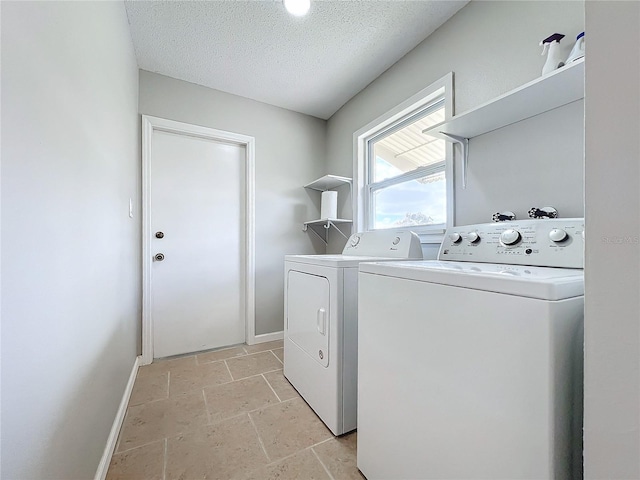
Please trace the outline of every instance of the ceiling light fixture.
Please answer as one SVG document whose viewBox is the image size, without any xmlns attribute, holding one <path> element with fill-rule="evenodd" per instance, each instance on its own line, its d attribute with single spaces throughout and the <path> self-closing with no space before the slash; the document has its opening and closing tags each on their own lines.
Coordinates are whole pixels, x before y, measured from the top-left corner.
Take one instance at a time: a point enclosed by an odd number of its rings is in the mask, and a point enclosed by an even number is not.
<svg viewBox="0 0 640 480">
<path fill-rule="evenodd" d="M 309 12 L 310 6 L 310 0 L 283 0 L 284 5 L 287 11 L 291 14 L 295 16 L 303 16 Z"/>
</svg>

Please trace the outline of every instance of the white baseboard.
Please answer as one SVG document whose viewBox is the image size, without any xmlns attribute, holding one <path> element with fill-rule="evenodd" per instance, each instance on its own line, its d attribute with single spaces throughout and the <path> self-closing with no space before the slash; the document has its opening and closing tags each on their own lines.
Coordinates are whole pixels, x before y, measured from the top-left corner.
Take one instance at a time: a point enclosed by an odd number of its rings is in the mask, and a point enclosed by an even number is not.
<svg viewBox="0 0 640 480">
<path fill-rule="evenodd" d="M 278 340 L 284 339 L 284 334 L 283 330 L 278 332 L 274 332 L 265 334 L 255 335 L 254 337 L 247 340 L 247 345 L 251 345 L 268 342 Z"/>
<path fill-rule="evenodd" d="M 141 364 L 142 356 L 136 358 L 127 384 L 112 426 L 103 455 L 95 475 L 94 480 L 105 480 L 112 456 L 115 449 L 119 433 L 124 420 L 127 407 L 133 388 L 139 367 Z"/>
</svg>

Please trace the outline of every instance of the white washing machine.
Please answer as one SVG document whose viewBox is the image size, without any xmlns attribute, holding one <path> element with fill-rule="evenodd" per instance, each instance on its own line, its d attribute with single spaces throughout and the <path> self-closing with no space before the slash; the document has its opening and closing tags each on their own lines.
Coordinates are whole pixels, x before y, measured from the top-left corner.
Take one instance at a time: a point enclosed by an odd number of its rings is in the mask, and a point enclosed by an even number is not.
<svg viewBox="0 0 640 480">
<path fill-rule="evenodd" d="M 284 354 L 284 374 L 315 412 L 335 435 L 346 433 L 356 428 L 357 406 L 357 307 L 358 265 L 364 261 L 423 259 L 419 237 L 413 232 L 372 231 L 355 234 L 350 237 L 341 255 L 289 255 L 285 257 Z"/>
<path fill-rule="evenodd" d="M 582 452 L 583 267 L 584 219 L 552 219 L 519 221 L 459 227 L 447 232 L 437 260 L 391 264 L 373 263 L 360 265 L 359 282 L 358 467 L 368 479 L 556 479 L 581 478 Z"/>
</svg>

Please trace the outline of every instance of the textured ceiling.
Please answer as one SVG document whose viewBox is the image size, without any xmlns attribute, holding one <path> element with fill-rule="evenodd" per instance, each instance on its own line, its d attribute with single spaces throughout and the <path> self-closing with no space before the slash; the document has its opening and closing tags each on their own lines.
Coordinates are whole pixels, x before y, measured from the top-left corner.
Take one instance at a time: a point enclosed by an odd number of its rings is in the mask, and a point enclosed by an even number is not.
<svg viewBox="0 0 640 480">
<path fill-rule="evenodd" d="M 301 18 L 290 16 L 279 0 L 217 1 L 125 1 L 139 68 L 326 119 L 345 103 L 429 35 L 468 2 L 452 0 L 389 1 L 375 0 L 351 1 L 312 0 L 310 14 Z"/>
</svg>

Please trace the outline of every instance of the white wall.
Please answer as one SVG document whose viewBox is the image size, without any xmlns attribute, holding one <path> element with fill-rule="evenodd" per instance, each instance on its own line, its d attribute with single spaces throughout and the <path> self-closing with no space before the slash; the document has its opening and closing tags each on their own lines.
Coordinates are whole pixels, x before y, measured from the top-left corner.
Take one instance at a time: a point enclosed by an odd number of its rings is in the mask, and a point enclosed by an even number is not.
<svg viewBox="0 0 640 480">
<path fill-rule="evenodd" d="M 540 75 L 545 58 L 540 56 L 539 41 L 552 33 L 559 32 L 567 36 L 562 42 L 564 52 L 567 57 L 576 35 L 584 30 L 584 3 L 579 1 L 549 2 L 524 1 L 519 2 L 472 1 L 435 32 L 340 109 L 328 122 L 327 153 L 327 172 L 339 175 L 353 176 L 353 133 L 449 72 L 455 72 L 455 110 L 460 113 L 536 78 Z M 514 210 L 522 219 L 532 206 L 555 205 L 563 216 L 581 216 L 583 212 L 582 171 L 583 153 L 582 102 L 553 113 L 553 122 L 542 119 L 535 119 L 472 140 L 469 158 L 469 187 L 462 191 L 459 169 L 456 173 L 456 225 L 491 221 L 491 214 L 498 210 Z M 570 189 L 561 188 L 566 178 L 573 179 Z M 342 214 L 350 218 L 351 210 L 347 202 Z M 535 196 L 543 184 L 547 187 L 544 195 Z M 343 244 L 332 244 L 331 251 L 339 250 Z"/>
<path fill-rule="evenodd" d="M 139 126 L 137 116 L 138 72 L 122 2 L 2 2 L 2 303 L 2 476 L 7 479 L 92 478 L 102 455 L 110 429 L 136 357 L 140 316 L 140 243 L 138 210 L 134 219 L 128 218 L 129 198 L 139 202 Z"/>
<path fill-rule="evenodd" d="M 585 171 L 586 214 L 585 317 L 585 474 L 586 479 L 640 479 L 640 214 L 640 2 L 607 2 L 587 1 L 586 6 L 586 45 L 587 51 L 586 74 L 586 148 Z"/>
<path fill-rule="evenodd" d="M 302 232 L 302 223 L 319 217 L 319 192 L 307 192 L 302 186 L 324 174 L 326 121 L 230 94 L 141 70 L 139 106 L 140 113 L 252 136 L 256 138 L 255 174 L 256 192 L 256 335 L 283 330 L 283 296 L 284 254 L 324 253 L 324 245 L 310 234 Z"/>
</svg>

